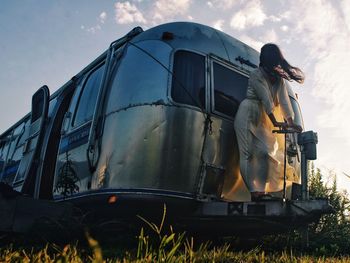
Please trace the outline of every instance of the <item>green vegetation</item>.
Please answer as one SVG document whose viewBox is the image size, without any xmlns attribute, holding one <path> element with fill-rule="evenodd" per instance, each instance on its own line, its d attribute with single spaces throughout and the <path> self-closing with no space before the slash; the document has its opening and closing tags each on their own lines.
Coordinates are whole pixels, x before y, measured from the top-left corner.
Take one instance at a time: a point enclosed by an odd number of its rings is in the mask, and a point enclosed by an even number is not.
<svg viewBox="0 0 350 263">
<path fill-rule="evenodd" d="M 349 216 L 350 202 L 348 195 L 346 191 L 338 191 L 336 176 L 334 172 L 330 171 L 328 177 L 321 174 L 320 169 L 315 169 L 314 165 L 311 162 L 310 169 L 310 196 L 314 198 L 328 198 L 330 203 L 334 209 L 334 213 L 322 216 L 319 222 L 313 224 L 309 227 L 310 243 L 311 248 L 317 251 L 327 254 L 350 254 L 350 220 Z M 321 178 L 327 178 L 332 182 L 325 184 Z"/>
<path fill-rule="evenodd" d="M 328 198 L 334 209 L 334 213 L 322 216 L 319 222 L 312 224 L 309 228 L 309 247 L 303 245 L 303 233 L 295 230 L 291 233 L 266 237 L 259 243 L 242 248 L 242 244 L 238 244 L 237 239 L 226 240 L 220 244 L 213 244 L 209 242 L 198 244 L 195 239 L 188 237 L 183 233 L 177 233 L 170 227 L 165 227 L 164 222 L 166 211 L 165 207 L 161 222 L 157 225 L 141 217 L 147 227 L 142 229 L 132 245 L 125 241 L 115 247 L 106 247 L 93 238 L 88 232 L 86 236 L 87 244 L 73 244 L 63 245 L 48 244 L 43 248 L 39 246 L 35 248 L 7 246 L 0 248 L 0 262 L 350 262 L 350 232 L 349 209 L 350 201 L 347 193 L 338 191 L 336 181 L 336 177 L 331 171 L 328 177 L 323 174 L 311 164 L 310 169 L 310 198 Z M 324 183 L 325 178 L 330 178 L 328 183 Z"/>
<path fill-rule="evenodd" d="M 14 249 L 11 247 L 0 250 L 0 262 L 247 262 L 284 262 L 282 263 L 293 262 L 350 262 L 350 257 L 346 256 L 341 257 L 331 256 L 294 255 L 293 251 L 287 251 L 267 253 L 259 248 L 254 249 L 247 251 L 233 251 L 229 245 L 225 245 L 218 247 L 211 247 L 207 244 L 201 244 L 198 249 L 194 249 L 193 239 L 185 240 L 182 234 L 177 234 L 173 233 L 168 236 L 166 235 L 162 236 L 157 245 L 149 240 L 149 236 L 145 236 L 143 231 L 141 231 L 137 250 L 133 249 L 125 252 L 121 257 L 103 257 L 103 251 L 96 240 L 90 237 L 88 239 L 90 246 L 89 250 L 73 245 L 67 245 L 62 248 L 55 245 L 51 245 L 39 250 L 31 249 Z"/>
<path fill-rule="evenodd" d="M 265 237 L 262 247 L 263 251 L 278 251 L 289 250 L 301 252 L 305 254 L 320 256 L 333 256 L 350 255 L 350 200 L 346 191 L 338 191 L 336 176 L 333 171 L 329 171 L 329 175 L 322 174 L 320 169 L 314 167 L 314 163 L 310 163 L 309 170 L 309 191 L 311 199 L 327 198 L 333 208 L 333 213 L 322 216 L 319 221 L 310 225 L 307 232 L 309 241 L 307 247 L 306 242 L 305 231 L 301 230 L 295 230 L 290 233 Z"/>
<path fill-rule="evenodd" d="M 130 252 L 121 258 L 102 258 L 102 255 L 96 254 L 83 253 L 73 246 L 67 246 L 62 249 L 51 253 L 47 247 L 37 252 L 20 250 L 21 251 L 15 251 L 11 249 L 2 250 L 0 257 L 1 262 L 243 262 L 247 263 L 252 262 L 262 263 L 267 262 L 279 262 L 283 263 L 292 262 L 333 262 L 350 262 L 350 257 L 344 257 L 340 258 L 334 257 L 294 256 L 291 252 L 286 252 L 267 254 L 263 251 L 257 249 L 246 252 L 234 252 L 230 251 L 229 246 L 224 246 L 219 248 L 207 249 L 200 249 L 196 251 L 187 250 L 173 255 L 168 258 L 160 258 L 155 251 L 148 251 L 148 254 L 134 256 Z"/>
</svg>

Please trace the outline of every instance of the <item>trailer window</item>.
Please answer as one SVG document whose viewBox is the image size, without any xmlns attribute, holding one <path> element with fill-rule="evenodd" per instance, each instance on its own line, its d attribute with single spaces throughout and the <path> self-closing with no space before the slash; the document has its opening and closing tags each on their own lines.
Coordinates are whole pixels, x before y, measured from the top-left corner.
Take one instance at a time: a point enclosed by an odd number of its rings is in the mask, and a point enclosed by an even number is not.
<svg viewBox="0 0 350 263">
<path fill-rule="evenodd" d="M 294 112 L 294 122 L 299 125 L 303 127 L 304 127 L 303 121 L 301 113 L 300 107 L 298 103 L 294 98 L 290 97 L 291 104 Z"/>
<path fill-rule="evenodd" d="M 0 175 L 0 181 L 5 182 L 6 176 L 6 169 L 8 161 L 11 156 L 13 141 L 10 139 L 12 139 L 13 129 L 11 132 L 7 134 L 7 136 L 3 138 L 2 146 L 3 144 L 3 146 L 0 153 L 0 162 L 1 166 Z"/>
<path fill-rule="evenodd" d="M 7 153 L 8 147 L 8 141 L 7 143 L 5 138 L 1 140 L 0 141 L 0 182 L 1 180 L 3 167 L 4 167 L 6 160 Z"/>
<path fill-rule="evenodd" d="M 4 169 L 2 177 L 2 181 L 10 185 L 12 185 L 13 182 L 16 174 L 19 167 L 20 161 L 22 157 L 23 148 L 23 144 L 22 146 L 18 148 L 13 152 L 11 154 L 8 159 L 6 163 L 6 167 Z"/>
<path fill-rule="evenodd" d="M 213 64 L 214 84 L 214 111 L 217 112 L 222 113 L 231 117 L 234 117 L 238 109 L 240 103 L 245 97 L 248 84 L 248 78 L 243 75 L 220 64 L 214 62 Z"/>
<path fill-rule="evenodd" d="M 205 57 L 201 55 L 192 52 L 184 51 L 176 51 L 174 58 L 174 64 L 173 71 L 172 88 L 171 95 L 174 101 L 180 103 L 187 104 L 202 108 L 205 106 Z"/>
<path fill-rule="evenodd" d="M 94 110 L 97 99 L 98 93 L 100 86 L 101 81 L 105 66 L 102 65 L 91 73 L 90 74 L 85 82 L 82 92 L 79 99 L 78 104 L 75 115 L 73 125 L 78 126 L 90 120 L 91 120 Z"/>
</svg>

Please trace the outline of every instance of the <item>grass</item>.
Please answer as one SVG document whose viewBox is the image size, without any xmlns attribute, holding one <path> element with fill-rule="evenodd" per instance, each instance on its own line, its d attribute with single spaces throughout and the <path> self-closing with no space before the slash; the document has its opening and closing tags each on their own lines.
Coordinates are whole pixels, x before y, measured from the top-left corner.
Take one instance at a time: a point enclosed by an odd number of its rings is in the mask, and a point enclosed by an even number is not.
<svg viewBox="0 0 350 263">
<path fill-rule="evenodd" d="M 167 237 L 157 246 L 151 245 L 148 238 L 141 233 L 139 237 L 139 248 L 125 251 L 123 256 L 115 257 L 103 257 L 103 251 L 98 242 L 91 237 L 89 239 L 90 249 L 83 249 L 76 245 L 68 245 L 61 247 L 52 244 L 40 249 L 29 248 L 23 249 L 15 249 L 11 246 L 0 249 L 0 262 L 98 262 L 243 262 L 247 263 L 252 262 L 316 262 L 350 262 L 350 257 L 333 257 L 302 255 L 294 255 L 292 251 L 287 251 L 268 253 L 258 248 L 247 251 L 233 251 L 229 245 L 225 245 L 218 247 L 209 248 L 206 244 L 202 245 L 197 249 L 193 249 L 193 240 L 183 240 L 181 235 L 174 234 Z"/>
<path fill-rule="evenodd" d="M 315 254 L 303 252 L 303 254 L 296 249 L 269 250 L 265 250 L 260 247 L 247 250 L 240 250 L 234 245 L 227 243 L 215 246 L 207 242 L 196 244 L 196 239 L 185 236 L 185 233 L 176 233 L 171 226 L 165 227 L 164 223 L 166 212 L 165 206 L 162 219 L 159 225 L 152 223 L 141 217 L 140 218 L 145 224 L 147 229 L 142 228 L 133 243 L 128 242 L 125 237 L 119 237 L 120 240 L 118 245 L 114 247 L 110 245 L 101 245 L 87 230 L 85 239 L 82 243 L 77 242 L 73 244 L 58 245 L 53 243 L 47 243 L 43 248 L 41 244 L 31 247 L 25 246 L 15 242 L 0 248 L 0 262 L 92 262 L 198 262 L 242 262 L 246 263 L 255 262 L 281 262 L 285 263 L 290 262 L 350 262 L 350 256 L 335 256 L 327 251 L 326 255 L 322 255 L 322 249 L 317 250 Z"/>
</svg>

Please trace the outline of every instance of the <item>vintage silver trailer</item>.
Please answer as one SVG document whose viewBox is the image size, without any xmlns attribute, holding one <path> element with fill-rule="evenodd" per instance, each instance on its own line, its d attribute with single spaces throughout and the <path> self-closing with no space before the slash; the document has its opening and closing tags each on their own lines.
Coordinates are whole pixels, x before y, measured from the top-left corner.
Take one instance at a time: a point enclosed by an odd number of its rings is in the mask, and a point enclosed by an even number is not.
<svg viewBox="0 0 350 263">
<path fill-rule="evenodd" d="M 1 136 L 0 153 L 0 164 L 1 180 L 23 195 L 39 200 L 52 200 L 56 202 L 70 202 L 78 206 L 117 216 L 154 211 L 166 203 L 169 215 L 176 217 L 178 222 L 205 229 L 209 223 L 222 222 L 215 227 L 226 233 L 244 228 L 251 229 L 262 226 L 256 223 L 257 217 L 262 222 L 278 222 L 285 227 L 290 227 L 292 222 L 299 224 L 313 220 L 330 209 L 327 200 L 308 200 L 306 182 L 301 183 L 301 161 L 314 158 L 300 151 L 296 134 L 286 134 L 288 154 L 284 166 L 284 135 L 279 135 L 280 146 L 276 151 L 275 168 L 280 171 L 278 178 L 268 178 L 266 190 L 275 194 L 280 199 L 272 201 L 251 202 L 249 193 L 240 175 L 238 162 L 239 158 L 233 123 L 240 102 L 245 98 L 249 74 L 258 64 L 259 54 L 252 48 L 224 33 L 203 25 L 192 23 L 179 22 L 162 25 L 145 31 L 138 27 L 110 45 L 109 49 L 69 81 L 50 97 L 47 86 L 42 87 L 33 95 L 31 112 Z M 295 95 L 290 88 L 290 96 L 297 123 L 303 125 L 300 109 Z M 301 190 L 302 184 L 304 192 L 302 197 Z"/>
</svg>

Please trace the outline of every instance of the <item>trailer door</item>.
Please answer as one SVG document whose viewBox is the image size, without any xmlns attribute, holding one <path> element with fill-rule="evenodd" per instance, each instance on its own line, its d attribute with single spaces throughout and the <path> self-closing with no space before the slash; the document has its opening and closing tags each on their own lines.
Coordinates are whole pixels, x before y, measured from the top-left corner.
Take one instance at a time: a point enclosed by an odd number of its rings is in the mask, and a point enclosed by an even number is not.
<svg viewBox="0 0 350 263">
<path fill-rule="evenodd" d="M 53 194 L 54 198 L 59 198 L 59 195 L 66 197 L 89 190 L 92 186 L 90 181 L 92 175 L 89 169 L 86 153 L 88 140 L 91 124 L 103 73 L 105 69 L 105 64 L 103 63 L 98 65 L 84 75 L 79 81 L 64 121 L 58 152 L 53 185 Z"/>
<path fill-rule="evenodd" d="M 50 95 L 48 87 L 45 85 L 38 90 L 32 97 L 32 106 L 28 137 L 26 138 L 23 149 L 23 156 L 19 166 L 13 186 L 14 186 L 14 189 L 28 195 L 33 195 L 34 190 L 37 167 L 39 166 L 40 162 L 39 158 L 42 145 L 42 141 L 45 133 L 45 122 L 47 118 L 48 111 L 49 99 Z"/>
<path fill-rule="evenodd" d="M 209 95 L 210 121 L 207 126 L 209 126 L 206 133 L 203 150 L 203 169 L 200 194 L 219 198 L 232 199 L 231 194 L 235 188 L 235 192 L 239 191 L 239 194 L 234 196 L 235 200 L 244 200 L 245 193 L 240 192 L 245 187 L 240 187 L 241 182 L 240 179 L 238 159 L 238 148 L 235 140 L 234 127 L 234 119 L 240 103 L 245 97 L 248 84 L 248 78 L 247 74 L 237 69 L 234 65 L 215 57 L 210 57 L 209 62 L 210 72 L 209 87 L 208 91 Z"/>
</svg>

